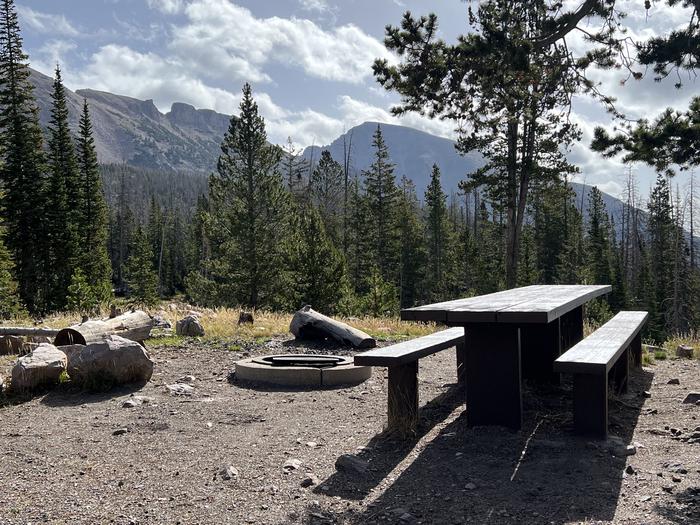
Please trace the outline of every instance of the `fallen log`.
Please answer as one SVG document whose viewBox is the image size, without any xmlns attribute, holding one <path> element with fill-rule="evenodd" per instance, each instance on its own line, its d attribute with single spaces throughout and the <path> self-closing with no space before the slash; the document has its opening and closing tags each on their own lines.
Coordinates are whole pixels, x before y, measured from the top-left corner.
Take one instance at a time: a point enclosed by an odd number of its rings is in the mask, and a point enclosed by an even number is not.
<svg viewBox="0 0 700 525">
<path fill-rule="evenodd" d="M 107 336 L 116 335 L 133 341 L 142 342 L 148 338 L 154 323 L 152 318 L 146 313 L 140 310 L 135 310 L 107 320 L 91 320 L 60 330 L 56 335 L 53 345 L 60 346 L 79 344 L 83 345 L 104 340 Z"/>
<path fill-rule="evenodd" d="M 314 310 L 310 306 L 306 306 L 296 312 L 290 324 L 290 332 L 298 339 L 325 339 L 330 337 L 342 344 L 349 344 L 357 348 L 372 348 L 376 346 L 376 340 L 360 330 L 326 316 Z"/>
<path fill-rule="evenodd" d="M 26 327 L 4 327 L 0 327 L 0 336 L 10 335 L 21 336 L 38 336 L 55 337 L 59 333 L 59 329 Z"/>
</svg>

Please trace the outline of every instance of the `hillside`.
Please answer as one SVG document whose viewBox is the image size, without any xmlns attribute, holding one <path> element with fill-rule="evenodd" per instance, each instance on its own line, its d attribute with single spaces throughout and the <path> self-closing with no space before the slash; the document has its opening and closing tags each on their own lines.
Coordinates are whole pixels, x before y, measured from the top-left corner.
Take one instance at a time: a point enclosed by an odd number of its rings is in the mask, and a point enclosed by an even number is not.
<svg viewBox="0 0 700 525">
<path fill-rule="evenodd" d="M 169 113 L 163 114 L 157 109 L 152 100 L 144 101 L 120 95 L 88 89 L 74 91 L 66 90 L 70 115 L 70 126 L 77 131 L 79 115 L 82 109 L 83 100 L 87 99 L 90 106 L 98 157 L 101 163 L 124 163 L 148 169 L 208 172 L 214 169 L 222 137 L 227 129 L 230 117 L 210 110 L 197 109 L 185 103 L 174 103 Z M 40 111 L 41 126 L 47 126 L 50 118 L 52 79 L 32 69 L 31 76 Z"/>
</svg>

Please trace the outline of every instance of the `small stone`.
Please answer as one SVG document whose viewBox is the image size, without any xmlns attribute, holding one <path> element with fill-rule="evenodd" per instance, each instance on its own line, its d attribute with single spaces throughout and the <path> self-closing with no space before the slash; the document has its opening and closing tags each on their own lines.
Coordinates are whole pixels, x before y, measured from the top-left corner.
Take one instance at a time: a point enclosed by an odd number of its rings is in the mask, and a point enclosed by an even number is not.
<svg viewBox="0 0 700 525">
<path fill-rule="evenodd" d="M 416 517 L 409 513 L 403 513 L 399 518 L 400 522 L 405 523 L 415 523 L 416 521 Z"/>
<path fill-rule="evenodd" d="M 306 443 L 306 446 L 310 448 L 316 448 L 318 446 L 316 442 L 311 441 Z"/>
<path fill-rule="evenodd" d="M 152 403 L 152 398 L 143 396 L 133 396 L 133 394 L 130 398 L 122 402 L 121 407 L 124 408 L 132 408 L 146 404 Z"/>
<path fill-rule="evenodd" d="M 677 474 L 687 474 L 688 472 L 684 465 L 679 462 L 667 462 L 663 465 L 666 470 L 672 473 Z"/>
<path fill-rule="evenodd" d="M 302 465 L 301 461 L 297 459 L 288 459 L 283 465 L 283 469 L 285 472 L 289 472 L 300 469 Z"/>
<path fill-rule="evenodd" d="M 231 480 L 237 480 L 239 477 L 239 471 L 234 467 L 230 465 L 226 465 L 219 470 L 218 474 L 221 479 L 226 481 Z"/>
<path fill-rule="evenodd" d="M 114 430 L 112 433 L 112 435 L 117 436 L 126 434 L 128 431 L 128 429 L 126 428 L 121 428 Z"/>
<path fill-rule="evenodd" d="M 190 384 L 194 383 L 196 379 L 195 376 L 191 375 L 186 375 L 176 380 L 176 383 L 185 384 Z"/>
<path fill-rule="evenodd" d="M 650 391 L 643 391 L 642 395 L 646 398 L 651 398 L 652 395 Z"/>
<path fill-rule="evenodd" d="M 673 487 L 671 486 L 664 486 L 663 485 L 662 490 L 668 493 L 672 493 L 673 491 Z"/>
<path fill-rule="evenodd" d="M 317 485 L 320 483 L 319 479 L 312 473 L 307 473 L 305 477 L 301 480 L 300 486 L 306 488 L 312 486 Z"/>
<path fill-rule="evenodd" d="M 684 404 L 697 404 L 700 400 L 700 392 L 689 392 L 683 401 Z"/>
<path fill-rule="evenodd" d="M 169 391 L 172 395 L 181 396 L 189 396 L 193 395 L 194 391 L 194 387 L 188 384 L 180 383 L 169 385 L 166 386 Z"/>
<path fill-rule="evenodd" d="M 646 502 L 651 500 L 652 499 L 651 496 L 647 495 L 643 496 L 640 499 L 641 502 Z"/>
<path fill-rule="evenodd" d="M 666 383 L 669 385 L 678 385 L 680 384 L 680 380 L 677 378 L 672 378 Z"/>
<path fill-rule="evenodd" d="M 348 473 L 365 474 L 369 465 L 367 461 L 361 459 L 354 455 L 348 454 L 344 454 L 339 456 L 335 464 L 336 470 Z"/>
<path fill-rule="evenodd" d="M 636 474 L 636 471 L 632 465 L 627 465 L 625 472 L 630 475 Z"/>
<path fill-rule="evenodd" d="M 477 487 L 476 483 L 470 482 L 465 485 L 465 489 L 468 490 L 475 490 Z"/>
</svg>

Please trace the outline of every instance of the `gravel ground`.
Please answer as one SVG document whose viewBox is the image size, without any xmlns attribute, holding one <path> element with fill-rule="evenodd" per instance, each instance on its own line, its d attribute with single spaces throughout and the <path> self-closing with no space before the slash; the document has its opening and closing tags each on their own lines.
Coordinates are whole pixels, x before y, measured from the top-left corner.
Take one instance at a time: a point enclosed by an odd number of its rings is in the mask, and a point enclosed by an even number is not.
<svg viewBox="0 0 700 525">
<path fill-rule="evenodd" d="M 700 524 L 700 442 L 694 442 L 693 434 L 700 436 L 700 406 L 680 403 L 688 391 L 700 391 L 700 361 L 661 361 L 632 375 L 629 393 L 610 402 L 611 434 L 637 447 L 635 456 L 614 457 L 607 444 L 574 437 L 571 433 L 571 386 L 525 388 L 525 427 L 518 433 L 496 428 L 468 429 L 455 380 L 454 352 L 446 351 L 420 361 L 422 421 L 415 437 L 404 441 L 381 435 L 386 413 L 386 373 L 377 368 L 372 379 L 356 387 L 310 391 L 286 391 L 240 384 L 228 377 L 236 361 L 250 354 L 311 351 L 277 339 L 266 344 L 192 344 L 179 348 L 150 348 L 157 369 L 150 383 L 136 391 L 124 389 L 104 394 L 83 394 L 65 386 L 27 400 L 12 400 L 0 409 L 0 522 L 4 524 L 53 523 L 77 524 L 226 523 L 284 524 L 446 523 L 541 524 L 595 523 Z M 369 464 L 365 473 L 337 472 L 334 464 L 342 454 L 354 454 Z M 185 375 L 195 375 L 193 396 L 173 396 L 166 387 Z M 151 397 L 150 403 L 130 408 L 121 408 L 131 395 Z M 223 479 L 221 469 L 229 467 L 230 480 Z M 0 373 L 8 372 L 6 359 Z"/>
</svg>

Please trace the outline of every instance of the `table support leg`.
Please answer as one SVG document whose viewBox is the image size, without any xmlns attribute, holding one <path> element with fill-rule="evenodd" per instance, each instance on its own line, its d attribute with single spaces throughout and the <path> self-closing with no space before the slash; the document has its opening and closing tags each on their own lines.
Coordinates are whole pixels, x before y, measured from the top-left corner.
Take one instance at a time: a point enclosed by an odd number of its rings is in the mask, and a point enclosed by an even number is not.
<svg viewBox="0 0 700 525">
<path fill-rule="evenodd" d="M 560 318 L 561 330 L 561 351 L 562 353 L 566 351 L 583 339 L 583 305 L 576 308 L 565 314 Z"/>
<path fill-rule="evenodd" d="M 607 373 L 599 374 L 574 374 L 574 426 L 576 433 L 584 435 L 593 435 L 605 439 L 608 431 L 608 394 Z"/>
<path fill-rule="evenodd" d="M 558 319 L 547 324 L 530 324 L 521 326 L 522 368 L 523 378 L 546 383 L 558 384 L 560 380 L 560 374 L 553 372 L 553 363 L 561 353 L 561 337 L 560 320 Z"/>
<path fill-rule="evenodd" d="M 631 343 L 630 348 L 633 363 L 635 367 L 642 367 L 642 352 L 641 333 L 638 333 L 634 338 Z"/>
<path fill-rule="evenodd" d="M 468 426 L 487 425 L 502 425 L 516 430 L 522 427 L 520 332 L 518 326 L 498 324 L 474 324 L 465 326 L 467 422 Z"/>
<path fill-rule="evenodd" d="M 388 367 L 388 426 L 390 430 L 405 431 L 411 431 L 416 427 L 418 420 L 419 401 L 418 384 L 418 360 L 402 365 Z"/>
<path fill-rule="evenodd" d="M 466 367 L 465 363 L 466 355 L 465 345 L 464 341 L 456 345 L 456 352 L 457 374 L 457 379 L 459 387 L 464 387 L 466 380 Z"/>
</svg>

